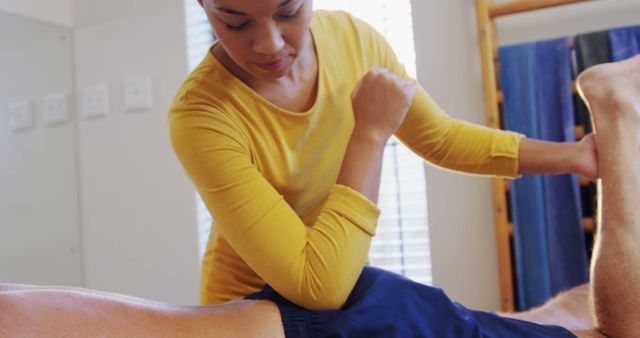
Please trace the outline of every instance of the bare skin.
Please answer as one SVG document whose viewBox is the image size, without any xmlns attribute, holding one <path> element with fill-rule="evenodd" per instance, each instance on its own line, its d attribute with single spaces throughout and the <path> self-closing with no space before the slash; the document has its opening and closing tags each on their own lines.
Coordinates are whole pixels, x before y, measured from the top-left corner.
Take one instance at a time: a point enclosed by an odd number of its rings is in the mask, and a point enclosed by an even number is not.
<svg viewBox="0 0 640 338">
<path fill-rule="evenodd" d="M 362 78 L 352 93 L 352 103 L 354 114 L 355 124 L 336 183 L 348 186 L 358 191 L 375 203 L 377 203 L 379 190 L 384 148 L 388 140 L 399 128 L 407 113 L 417 89 L 416 84 L 408 82 L 385 69 L 373 69 Z"/>
<path fill-rule="evenodd" d="M 526 138 L 521 141 L 519 148 L 519 173 L 523 175 L 536 174 L 552 174 L 575 173 L 582 175 L 590 180 L 595 181 L 599 177 L 597 161 L 597 150 L 594 134 L 588 134 L 579 142 L 568 142 L 564 143 L 550 142 Z"/>
<path fill-rule="evenodd" d="M 589 284 L 584 284 L 561 293 L 541 306 L 525 312 L 518 313 L 500 314 L 504 316 L 524 320 L 544 325 L 557 325 L 574 331 L 589 330 L 595 327 L 589 300 L 589 293 L 590 288 Z"/>
<path fill-rule="evenodd" d="M 70 287 L 49 287 L 9 284 L 0 284 L 0 337 L 83 337 L 193 337 L 284 338 L 285 336 L 277 306 L 268 301 L 237 301 L 214 306 L 187 306 L 163 303 L 122 295 Z"/>
<path fill-rule="evenodd" d="M 599 65 L 589 69 L 578 78 L 579 93 L 591 111 L 599 157 L 598 157 L 601 179 L 599 183 L 600 198 L 599 215 L 599 226 L 592 262 L 590 299 L 592 300 L 595 326 L 593 330 L 577 332 L 578 337 L 596 337 L 600 335 L 613 338 L 640 337 L 640 324 L 637 320 L 638 316 L 637 304 L 640 300 L 640 252 L 637 247 L 640 240 L 640 212 L 637 207 L 637 200 L 640 194 L 640 55 L 619 63 Z"/>
<path fill-rule="evenodd" d="M 600 183 L 601 201 L 599 220 L 601 225 L 598 232 L 592 265 L 592 292 L 596 326 L 609 337 L 640 337 L 640 324 L 637 320 L 637 305 L 640 300 L 640 252 L 637 247 L 640 242 L 640 212 L 637 206 L 637 200 L 640 194 L 640 55 L 624 62 L 594 67 L 581 75 L 578 81 L 581 95 L 591 110 L 596 133 L 596 138 L 599 151 L 599 165 L 602 179 Z"/>
</svg>

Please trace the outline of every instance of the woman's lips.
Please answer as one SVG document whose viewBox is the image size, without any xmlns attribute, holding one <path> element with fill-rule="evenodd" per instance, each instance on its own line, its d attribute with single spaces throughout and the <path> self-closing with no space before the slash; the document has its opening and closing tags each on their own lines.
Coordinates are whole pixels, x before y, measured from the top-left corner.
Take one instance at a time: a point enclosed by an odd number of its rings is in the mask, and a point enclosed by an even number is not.
<svg viewBox="0 0 640 338">
<path fill-rule="evenodd" d="M 287 56 L 273 62 L 263 63 L 255 63 L 256 65 L 262 69 L 270 72 L 278 70 L 284 66 L 288 58 L 288 56 Z"/>
</svg>

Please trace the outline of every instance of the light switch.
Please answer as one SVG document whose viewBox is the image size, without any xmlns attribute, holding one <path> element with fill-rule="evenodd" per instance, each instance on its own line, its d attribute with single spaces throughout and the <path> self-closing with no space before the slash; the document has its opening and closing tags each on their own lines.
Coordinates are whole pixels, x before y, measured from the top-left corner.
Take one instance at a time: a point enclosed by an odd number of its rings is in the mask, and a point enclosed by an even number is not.
<svg viewBox="0 0 640 338">
<path fill-rule="evenodd" d="M 69 118 L 69 114 L 66 94 L 62 92 L 46 96 L 44 99 L 44 122 L 50 125 L 54 124 L 58 124 L 66 122 Z"/>
<path fill-rule="evenodd" d="M 11 130 L 15 131 L 19 131 L 26 130 L 32 128 L 34 124 L 33 110 L 33 106 L 30 100 L 26 100 L 24 101 L 20 101 L 9 104 L 9 126 Z"/>
<path fill-rule="evenodd" d="M 150 78 L 137 78 L 135 79 L 129 79 L 124 82 L 124 101 L 125 109 L 127 112 L 144 111 L 152 109 L 152 82 Z"/>
<path fill-rule="evenodd" d="M 97 85 L 88 86 L 83 89 L 82 98 L 82 115 L 86 117 L 94 117 L 107 116 L 109 109 L 108 86 L 105 84 L 99 84 Z"/>
</svg>

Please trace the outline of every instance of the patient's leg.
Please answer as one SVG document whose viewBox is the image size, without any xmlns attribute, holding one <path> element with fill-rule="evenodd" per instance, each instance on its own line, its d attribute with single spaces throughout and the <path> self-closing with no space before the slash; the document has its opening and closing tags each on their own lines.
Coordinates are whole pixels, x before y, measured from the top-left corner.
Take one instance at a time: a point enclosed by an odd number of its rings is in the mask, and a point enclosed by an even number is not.
<svg viewBox="0 0 640 338">
<path fill-rule="evenodd" d="M 610 337 L 640 337 L 640 325 L 637 320 L 640 315 L 637 305 L 640 299 L 640 209 L 637 205 L 640 201 L 640 55 L 622 63 L 600 65 L 589 69 L 579 77 L 578 82 L 581 95 L 589 107 L 594 121 L 599 157 L 599 167 L 601 176 L 599 216 L 599 229 L 592 263 L 591 290 L 587 291 L 588 285 L 575 288 L 551 300 L 541 307 L 522 313 L 504 315 L 541 324 L 559 325 L 571 329 L 578 337 L 602 337 L 601 332 Z M 589 318 L 594 311 L 594 318 Z"/>
<path fill-rule="evenodd" d="M 500 314 L 504 316 L 528 321 L 544 325 L 558 325 L 574 331 L 592 329 L 595 327 L 589 299 L 589 284 L 584 284 L 559 294 L 541 306 L 527 311 L 518 313 Z"/>
<path fill-rule="evenodd" d="M 198 337 L 284 337 L 281 319 L 276 305 L 267 301 L 239 301 L 216 306 L 184 306 L 167 304 L 126 296 L 77 288 L 57 287 L 37 287 L 25 285 L 0 285 L 0 337 L 175 337 L 179 336 Z"/>
<path fill-rule="evenodd" d="M 640 66 L 640 55 L 632 59 L 619 63 L 596 66 L 583 73 L 578 80 L 580 91 L 591 111 L 596 133 L 601 178 L 599 226 L 592 264 L 592 292 L 596 326 L 601 331 L 610 337 L 640 337 L 640 268 Z"/>
</svg>

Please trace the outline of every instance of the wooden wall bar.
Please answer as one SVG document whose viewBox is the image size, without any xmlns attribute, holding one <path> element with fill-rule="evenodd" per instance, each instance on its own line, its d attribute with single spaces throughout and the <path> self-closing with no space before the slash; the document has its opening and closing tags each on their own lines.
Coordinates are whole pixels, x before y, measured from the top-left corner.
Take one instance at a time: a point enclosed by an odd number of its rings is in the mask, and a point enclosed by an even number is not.
<svg viewBox="0 0 640 338">
<path fill-rule="evenodd" d="M 476 0 L 477 8 L 477 18 L 482 62 L 486 117 L 487 125 L 493 128 L 500 128 L 500 116 L 494 56 L 494 44 L 496 32 L 495 25 L 489 14 L 489 9 L 494 3 L 489 0 Z M 511 257 L 509 238 L 509 226 L 506 196 L 504 192 L 504 180 L 493 177 L 492 184 L 496 230 L 501 302 L 501 310 L 506 311 L 514 311 L 514 295 L 512 278 Z"/>
<path fill-rule="evenodd" d="M 516 0 L 518 1 L 513 1 L 503 4 L 493 4 L 488 8 L 489 12 L 489 17 L 493 19 L 497 17 L 521 13 L 530 11 L 559 6 L 588 1 L 586 0 Z"/>
</svg>

